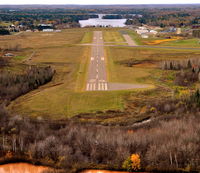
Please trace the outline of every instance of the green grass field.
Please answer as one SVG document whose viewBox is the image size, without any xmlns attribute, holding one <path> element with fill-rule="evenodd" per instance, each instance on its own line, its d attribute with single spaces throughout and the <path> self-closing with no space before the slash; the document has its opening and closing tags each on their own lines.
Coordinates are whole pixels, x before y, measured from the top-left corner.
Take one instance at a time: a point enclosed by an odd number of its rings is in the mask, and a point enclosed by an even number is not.
<svg viewBox="0 0 200 173">
<path fill-rule="evenodd" d="M 124 43 L 125 41 L 123 37 L 120 32 L 115 30 L 110 30 L 112 31 L 103 31 L 103 37 L 105 44 L 109 44 L 122 45 L 126 45 L 126 43 Z"/>
<path fill-rule="evenodd" d="M 162 70 L 160 70 L 160 62 L 164 60 L 168 60 L 183 59 L 199 57 L 200 55 L 200 51 L 193 52 L 193 51 L 188 50 L 182 51 L 184 50 L 178 50 L 158 49 L 140 48 L 118 47 L 106 47 L 105 49 L 106 51 L 109 80 L 111 82 L 130 83 L 153 84 L 157 83 L 158 80 L 161 74 Z M 126 61 L 130 60 L 130 59 L 142 61 L 146 60 L 150 60 L 150 62 L 146 62 L 135 65 L 134 64 L 131 68 L 125 65 L 120 64 L 120 62 Z"/>
<path fill-rule="evenodd" d="M 33 117 L 40 117 L 58 119 L 63 119 L 81 113 L 101 111 L 110 110 L 122 110 L 124 107 L 124 101 L 123 97 L 125 92 L 71 92 L 67 91 L 66 85 L 60 85 L 62 86 L 53 87 L 45 89 L 40 92 L 36 91 L 30 93 L 20 98 L 9 107 L 14 110 L 18 113 L 24 115 L 29 115 Z"/>
<path fill-rule="evenodd" d="M 164 43 L 161 44 L 167 46 L 182 47 L 200 47 L 200 40 L 196 38 L 192 38 L 194 39 L 183 39 L 175 41 L 168 42 Z"/>
<path fill-rule="evenodd" d="M 66 30 L 59 34 L 54 35 L 45 35 L 41 38 L 45 40 L 37 40 L 45 33 L 25 33 L 23 45 L 23 50 L 20 55 L 15 58 L 19 61 L 24 58 L 27 52 L 31 53 L 33 50 L 36 52 L 29 64 L 42 64 L 51 65 L 56 70 L 56 74 L 51 82 L 13 101 L 9 107 L 10 110 L 23 115 L 27 115 L 35 117 L 41 116 L 46 117 L 50 117 L 54 119 L 67 118 L 79 113 L 101 111 L 113 109 L 124 109 L 123 98 L 124 92 L 84 92 L 86 81 L 88 65 L 91 49 L 89 46 L 80 46 L 79 43 L 90 43 L 92 36 L 92 32 L 84 29 L 76 29 L 74 30 Z M 12 36 L 20 40 L 24 38 Z"/>
<path fill-rule="evenodd" d="M 81 46 L 80 43 L 90 43 L 92 39 L 92 31 L 100 29 L 90 29 L 71 29 L 65 30 L 60 33 L 24 33 L 17 36 L 13 35 L 4 37 L 0 41 L 0 46 L 7 44 L 21 43 L 22 50 L 16 53 L 17 56 L 12 61 L 18 63 L 26 59 L 35 51 L 34 55 L 28 64 L 42 64 L 51 65 L 56 70 L 56 74 L 51 82 L 25 95 L 18 98 L 9 105 L 9 109 L 13 112 L 26 116 L 51 118 L 56 119 L 62 119 L 70 117 L 80 113 L 111 110 L 123 110 L 126 106 L 125 99 L 129 94 L 137 91 L 138 90 L 98 92 L 85 92 L 87 72 L 91 50 L 91 46 Z M 105 47 L 107 62 L 107 69 L 110 82 L 116 82 L 146 84 L 159 84 L 159 78 L 161 77 L 162 73 L 158 66 L 157 61 L 161 60 L 186 58 L 193 57 L 199 57 L 200 52 L 187 51 L 151 49 L 143 48 L 115 47 Z M 104 34 L 104 39 L 108 41 L 113 41 L 116 43 L 124 41 L 119 29 L 110 29 L 102 29 Z M 153 64 L 143 63 L 129 67 L 121 64 L 119 62 L 131 59 L 142 60 L 149 59 L 153 60 Z"/>
<path fill-rule="evenodd" d="M 87 31 L 84 35 L 81 41 L 81 44 L 90 43 L 92 43 L 93 36 L 93 32 L 91 31 Z"/>
</svg>

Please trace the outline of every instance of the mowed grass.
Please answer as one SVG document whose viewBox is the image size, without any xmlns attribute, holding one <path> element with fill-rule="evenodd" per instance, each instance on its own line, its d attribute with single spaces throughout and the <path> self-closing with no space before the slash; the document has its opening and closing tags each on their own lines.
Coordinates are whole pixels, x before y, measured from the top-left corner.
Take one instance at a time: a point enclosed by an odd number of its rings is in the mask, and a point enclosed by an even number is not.
<svg viewBox="0 0 200 173">
<path fill-rule="evenodd" d="M 81 41 L 82 44 L 91 43 L 92 43 L 93 37 L 93 32 L 92 31 L 89 31 L 85 32 L 84 36 Z"/>
<path fill-rule="evenodd" d="M 11 105 L 10 108 L 14 109 L 16 113 L 23 115 L 29 115 L 33 117 L 41 117 L 55 119 L 63 119 L 68 118 L 80 113 L 90 113 L 98 111 L 115 110 L 122 110 L 124 107 L 124 92 L 68 92 L 63 84 L 62 86 L 60 86 L 49 88 L 39 93 L 37 92 L 33 92 L 18 99 L 18 101 Z M 62 92 L 65 90 L 66 92 Z"/>
<path fill-rule="evenodd" d="M 135 91 L 117 91 L 95 92 L 86 92 L 85 89 L 89 59 L 91 52 L 91 46 L 81 46 L 80 43 L 85 39 L 87 43 L 91 38 L 91 34 L 94 29 L 69 29 L 59 33 L 25 33 L 24 42 L 22 42 L 22 50 L 16 55 L 28 57 L 34 50 L 35 53 L 31 60 L 27 62 L 30 64 L 40 64 L 51 65 L 56 70 L 56 74 L 51 82 L 25 95 L 18 98 L 9 105 L 9 109 L 13 112 L 26 116 L 50 118 L 55 119 L 63 119 L 68 118 L 80 113 L 84 113 L 111 110 L 123 110 L 126 106 L 125 101 L 125 97 Z M 107 64 L 109 76 L 109 81 L 114 82 L 148 84 L 156 84 L 162 71 L 156 65 L 142 64 L 139 66 L 128 67 L 124 65 L 119 64 L 120 61 L 127 60 L 132 58 L 141 60 L 142 59 L 163 60 L 196 57 L 200 57 L 200 52 L 169 50 L 150 49 L 122 47 L 105 47 L 107 60 Z M 12 39 L 15 38 L 14 43 L 24 39 L 20 36 L 1 37 L 3 38 L 0 42 L 0 46 L 4 43 L 10 44 L 13 43 Z M 103 30 L 105 32 L 118 32 L 118 30 Z M 24 57 L 17 57 L 20 59 L 17 62 L 24 59 Z"/>
<path fill-rule="evenodd" d="M 51 82 L 25 95 L 18 98 L 9 105 L 9 111 L 26 116 L 37 117 L 42 117 L 56 119 L 64 119 L 82 113 L 111 110 L 122 110 L 124 107 L 124 98 L 125 91 L 107 92 L 85 92 L 88 65 L 91 52 L 91 48 L 88 46 L 84 46 L 78 45 L 84 40 L 89 41 L 90 31 L 82 29 L 74 30 L 66 30 L 59 34 L 55 33 L 25 33 L 24 41 L 22 44 L 22 49 L 21 54 L 25 54 L 28 50 L 31 54 L 34 50 L 35 53 L 31 60 L 26 63 L 31 64 L 40 64 L 51 65 L 56 70 L 56 74 Z M 24 38 L 13 36 L 16 42 Z M 6 37 L 4 41 L 9 44 L 12 40 Z M 0 44 L 3 44 L 3 40 Z"/>
<path fill-rule="evenodd" d="M 112 30 L 110 31 L 103 31 L 103 38 L 105 43 L 108 44 L 124 45 L 125 45 L 127 44 L 122 42 L 126 42 L 125 41 L 123 37 L 119 31 Z M 106 43 L 107 42 L 109 43 Z"/>
<path fill-rule="evenodd" d="M 139 48 L 117 47 L 106 47 L 105 50 L 106 50 L 107 64 L 109 77 L 109 81 L 112 82 L 128 83 L 141 84 L 158 84 L 159 79 L 161 75 L 162 71 L 160 68 L 160 65 L 161 61 L 166 60 L 184 59 L 191 58 L 199 57 L 200 56 L 200 52 L 187 51 L 162 49 L 157 49 Z M 130 59 L 137 60 L 150 60 L 153 62 L 145 63 L 146 62 L 136 65 L 131 66 L 133 67 L 129 67 L 124 64 L 120 64 L 120 62 L 130 60 Z"/>
</svg>

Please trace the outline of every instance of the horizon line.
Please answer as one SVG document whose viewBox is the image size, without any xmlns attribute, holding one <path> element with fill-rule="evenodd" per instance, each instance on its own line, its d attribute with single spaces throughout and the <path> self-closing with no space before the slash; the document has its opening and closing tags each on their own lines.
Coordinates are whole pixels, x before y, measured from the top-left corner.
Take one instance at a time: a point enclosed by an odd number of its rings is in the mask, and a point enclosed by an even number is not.
<svg viewBox="0 0 200 173">
<path fill-rule="evenodd" d="M 74 6 L 78 5 L 76 6 L 80 5 L 84 6 L 89 5 L 200 5 L 200 3 L 159 3 L 161 4 L 157 3 L 147 4 L 148 3 L 140 4 L 61 4 L 63 3 L 59 4 L 49 4 L 47 3 L 43 4 L 36 3 L 34 4 L 0 4 L 1 5 L 76 5 Z"/>
</svg>

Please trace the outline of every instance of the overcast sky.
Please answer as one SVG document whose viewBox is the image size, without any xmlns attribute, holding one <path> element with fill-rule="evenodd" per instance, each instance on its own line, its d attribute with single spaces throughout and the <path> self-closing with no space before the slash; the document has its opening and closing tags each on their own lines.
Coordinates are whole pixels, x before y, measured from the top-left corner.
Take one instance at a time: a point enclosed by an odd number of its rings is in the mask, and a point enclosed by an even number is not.
<svg viewBox="0 0 200 173">
<path fill-rule="evenodd" d="M 200 3 L 200 0 L 0 0 L 0 4 L 86 4 L 84 5 L 89 4 L 175 4 L 196 3 Z"/>
</svg>

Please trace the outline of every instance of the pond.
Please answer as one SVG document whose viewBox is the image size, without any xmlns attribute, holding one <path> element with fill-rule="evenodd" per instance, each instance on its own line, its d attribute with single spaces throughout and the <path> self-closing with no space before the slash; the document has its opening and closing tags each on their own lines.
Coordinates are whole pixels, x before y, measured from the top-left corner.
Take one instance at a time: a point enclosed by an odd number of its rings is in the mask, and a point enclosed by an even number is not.
<svg viewBox="0 0 200 173">
<path fill-rule="evenodd" d="M 8 164 L 0 165 L 0 173 L 43 173 L 45 171 L 50 170 L 50 168 L 42 166 L 36 166 L 31 164 L 25 163 L 10 163 L 12 164 Z"/>
<path fill-rule="evenodd" d="M 126 19 L 105 19 L 101 18 L 105 15 L 101 14 L 97 15 L 100 17 L 98 18 L 91 18 L 87 20 L 79 20 L 79 22 L 81 26 L 81 27 L 92 26 L 98 26 L 109 27 L 107 26 L 116 27 L 123 27 L 127 25 L 125 25 Z"/>
</svg>

